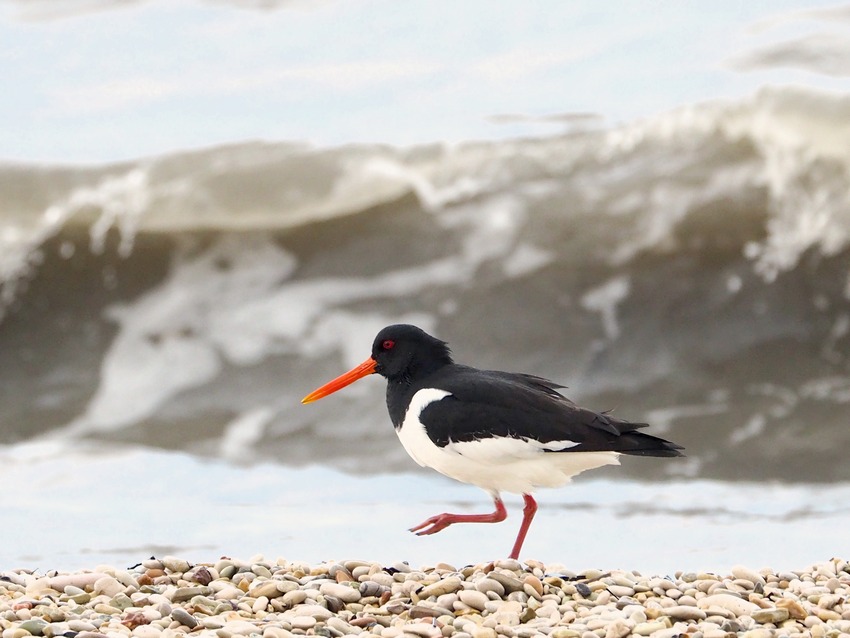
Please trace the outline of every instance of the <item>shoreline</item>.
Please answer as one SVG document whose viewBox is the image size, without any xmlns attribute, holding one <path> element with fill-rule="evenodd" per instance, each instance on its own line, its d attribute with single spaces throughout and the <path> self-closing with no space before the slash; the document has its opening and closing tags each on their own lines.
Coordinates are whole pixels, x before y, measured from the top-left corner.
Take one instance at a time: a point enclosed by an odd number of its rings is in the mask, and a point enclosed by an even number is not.
<svg viewBox="0 0 850 638">
<path fill-rule="evenodd" d="M 706 638 L 727 638 L 733 634 L 750 638 L 843 638 L 850 635 L 850 562 L 835 558 L 798 571 L 753 570 L 742 566 L 733 567 L 728 575 L 682 571 L 670 576 L 647 576 L 631 571 L 586 571 L 576 575 L 561 565 L 508 559 L 462 567 L 445 564 L 416 568 L 401 562 L 390 566 L 368 561 L 348 560 L 315 564 L 281 559 L 267 562 L 260 555 L 247 561 L 224 558 L 213 562 L 192 564 L 177 557 L 152 558 L 127 570 L 106 566 L 73 572 L 0 571 L 0 626 L 3 638 L 24 638 L 30 636 L 174 638 L 185 634 L 223 638 L 253 635 L 274 638 L 302 635 L 342 636 L 346 635 L 481 638 L 546 635 L 556 638 L 624 638 L 629 635 L 669 638 L 683 634 Z"/>
</svg>

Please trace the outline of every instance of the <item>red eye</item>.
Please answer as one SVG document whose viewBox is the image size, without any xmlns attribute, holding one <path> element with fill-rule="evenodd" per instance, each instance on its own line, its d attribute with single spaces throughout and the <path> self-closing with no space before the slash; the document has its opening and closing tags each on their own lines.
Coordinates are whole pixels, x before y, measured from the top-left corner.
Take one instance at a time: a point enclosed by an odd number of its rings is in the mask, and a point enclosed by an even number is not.
<svg viewBox="0 0 850 638">
<path fill-rule="evenodd" d="M 382 343 L 382 347 L 384 350 L 388 350 L 392 349 L 395 345 L 395 340 L 391 340 L 387 339 L 389 340 L 384 340 Z"/>
</svg>

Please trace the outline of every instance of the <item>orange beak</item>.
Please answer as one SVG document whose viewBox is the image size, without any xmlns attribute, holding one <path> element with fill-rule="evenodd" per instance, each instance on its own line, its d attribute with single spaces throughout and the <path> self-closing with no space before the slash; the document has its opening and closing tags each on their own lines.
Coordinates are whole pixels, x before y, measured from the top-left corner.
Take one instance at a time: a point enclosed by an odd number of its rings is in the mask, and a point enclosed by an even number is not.
<svg viewBox="0 0 850 638">
<path fill-rule="evenodd" d="M 301 400 L 303 404 L 309 403 L 318 400 L 335 392 L 366 376 L 376 372 L 377 362 L 371 357 L 361 364 L 310 393 Z"/>
</svg>

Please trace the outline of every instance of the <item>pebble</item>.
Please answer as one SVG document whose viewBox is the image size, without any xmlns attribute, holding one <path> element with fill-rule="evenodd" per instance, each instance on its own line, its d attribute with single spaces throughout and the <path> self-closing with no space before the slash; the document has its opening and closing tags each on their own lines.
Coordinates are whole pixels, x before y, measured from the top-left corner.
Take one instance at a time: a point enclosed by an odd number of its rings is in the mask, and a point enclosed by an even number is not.
<svg viewBox="0 0 850 638">
<path fill-rule="evenodd" d="M 702 609 L 720 608 L 728 611 L 737 616 L 747 615 L 751 616 L 753 612 L 759 609 L 758 605 L 732 594 L 719 593 L 701 598 L 698 602 L 698 607 Z"/>
<path fill-rule="evenodd" d="M 476 582 L 475 586 L 478 591 L 486 594 L 489 592 L 494 592 L 500 599 L 504 596 L 506 591 L 503 584 L 493 578 L 485 577 Z"/>
<path fill-rule="evenodd" d="M 425 599 L 431 596 L 439 596 L 448 593 L 454 592 L 458 590 L 462 587 L 462 583 L 460 579 L 456 577 L 449 577 L 422 588 L 418 593 L 419 599 Z"/>
<path fill-rule="evenodd" d="M 271 563 L 258 556 L 245 562 L 232 559 L 194 565 L 175 556 L 149 560 L 127 571 L 102 565 L 91 571 L 41 576 L 26 570 L 0 572 L 0 638 L 62 638 L 177 638 L 189 629 L 193 637 L 214 638 L 289 638 L 304 634 L 331 637 L 360 635 L 364 638 L 531 638 L 545 634 L 553 638 L 626 638 L 631 635 L 658 638 L 729 638 L 847 638 L 850 634 L 850 563 L 836 559 L 792 573 L 735 566 L 728 575 L 688 572 L 670 576 L 643 576 L 635 572 L 590 570 L 576 575 L 560 565 L 504 560 L 459 568 L 444 563 L 415 569 L 405 562 L 387 566 L 366 561 L 335 561 L 313 565 L 281 558 Z"/>
<path fill-rule="evenodd" d="M 174 620 L 187 627 L 190 629 L 194 629 L 199 624 L 197 619 L 183 608 L 178 607 L 173 610 L 171 616 Z"/>
<path fill-rule="evenodd" d="M 359 601 L 361 597 L 359 589 L 343 584 L 339 584 L 335 582 L 321 584 L 320 591 L 323 595 L 336 597 L 344 603 L 353 603 Z"/>
</svg>

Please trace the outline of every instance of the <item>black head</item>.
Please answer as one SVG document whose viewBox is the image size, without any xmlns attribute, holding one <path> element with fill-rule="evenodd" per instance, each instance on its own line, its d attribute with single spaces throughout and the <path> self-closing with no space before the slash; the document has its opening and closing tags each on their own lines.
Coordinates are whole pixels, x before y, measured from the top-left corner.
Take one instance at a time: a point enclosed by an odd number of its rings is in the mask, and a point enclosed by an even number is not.
<svg viewBox="0 0 850 638">
<path fill-rule="evenodd" d="M 376 373 L 383 375 L 391 382 L 387 388 L 394 387 L 393 383 L 408 383 L 453 362 L 447 344 L 429 335 L 415 326 L 400 324 L 387 327 L 380 331 L 374 340 L 371 357 L 351 370 L 341 375 L 304 397 L 301 403 L 310 403 L 333 393 L 366 376 Z"/>
<path fill-rule="evenodd" d="M 428 334 L 416 326 L 405 324 L 397 324 L 386 327 L 380 331 L 373 342 L 372 357 L 377 363 L 374 371 L 390 380 L 399 381 L 408 381 L 437 369 L 452 362 L 450 350 L 446 343 Z"/>
</svg>

